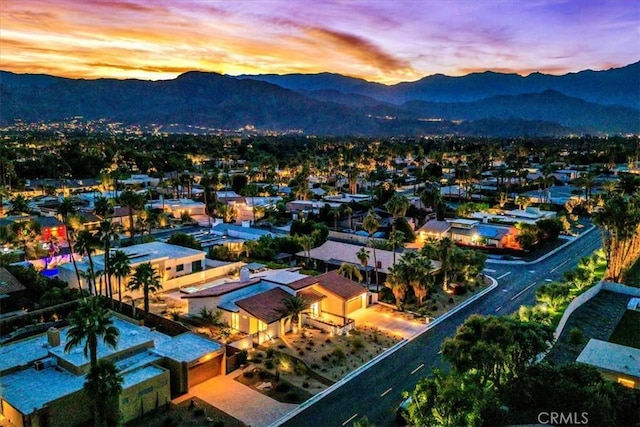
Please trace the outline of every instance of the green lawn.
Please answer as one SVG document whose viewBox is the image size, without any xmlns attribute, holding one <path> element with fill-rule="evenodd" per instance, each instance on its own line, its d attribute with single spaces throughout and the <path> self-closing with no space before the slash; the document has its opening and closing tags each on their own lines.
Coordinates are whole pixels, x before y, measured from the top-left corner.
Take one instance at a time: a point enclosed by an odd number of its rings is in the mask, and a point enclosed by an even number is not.
<svg viewBox="0 0 640 427">
<path fill-rule="evenodd" d="M 640 349 L 640 311 L 631 310 L 627 310 L 611 335 L 609 339 L 610 342 Z"/>
</svg>

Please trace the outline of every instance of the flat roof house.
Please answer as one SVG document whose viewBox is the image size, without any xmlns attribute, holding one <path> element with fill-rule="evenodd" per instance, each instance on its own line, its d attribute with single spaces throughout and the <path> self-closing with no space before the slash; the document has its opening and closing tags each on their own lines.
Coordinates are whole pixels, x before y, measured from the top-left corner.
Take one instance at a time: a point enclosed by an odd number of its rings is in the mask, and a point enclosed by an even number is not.
<svg viewBox="0 0 640 427">
<path fill-rule="evenodd" d="M 81 346 L 68 353 L 64 352 L 68 327 L 59 330 L 51 328 L 47 333 L 5 345 L 0 348 L 0 419 L 7 419 L 13 426 L 60 425 L 86 424 L 91 417 L 91 406 L 83 388 L 85 376 L 89 369 L 90 363 Z M 124 423 L 169 402 L 172 396 L 187 392 L 191 386 L 224 372 L 224 350 L 220 344 L 189 332 L 173 337 L 133 324 L 114 315 L 113 323 L 120 333 L 117 346 L 114 350 L 99 341 L 97 358 L 112 360 L 119 369 L 123 379 L 123 389 L 119 403 L 122 419 Z"/>
<path fill-rule="evenodd" d="M 621 345 L 591 338 L 576 360 L 578 362 L 592 366 L 596 368 L 606 380 L 614 381 L 628 387 L 633 388 L 640 389 L 640 349 Z"/>
</svg>

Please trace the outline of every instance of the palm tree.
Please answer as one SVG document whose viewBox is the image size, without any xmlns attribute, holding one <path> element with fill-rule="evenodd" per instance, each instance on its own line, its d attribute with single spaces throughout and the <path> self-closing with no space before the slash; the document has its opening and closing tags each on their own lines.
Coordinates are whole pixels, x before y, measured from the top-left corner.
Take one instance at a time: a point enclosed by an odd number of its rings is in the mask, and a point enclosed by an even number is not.
<svg viewBox="0 0 640 427">
<path fill-rule="evenodd" d="M 398 230 L 393 230 L 389 236 L 389 240 L 392 244 L 393 258 L 393 265 L 395 265 L 396 261 L 396 248 L 400 246 L 403 246 L 405 239 L 405 235 L 402 231 Z"/>
<path fill-rule="evenodd" d="M 362 281 L 362 275 L 358 267 L 354 264 L 346 262 L 343 262 L 340 266 L 337 272 L 343 276 L 353 280 L 354 275 L 358 281 Z"/>
<path fill-rule="evenodd" d="M 399 266 L 405 269 L 404 274 L 409 285 L 411 286 L 418 301 L 419 305 L 421 305 L 424 298 L 429 292 L 433 284 L 433 277 L 431 274 L 431 261 L 426 257 L 414 252 L 409 252 L 401 259 Z"/>
<path fill-rule="evenodd" d="M 141 264 L 135 268 L 135 271 L 128 284 L 128 289 L 134 291 L 142 290 L 144 298 L 144 319 L 146 322 L 149 312 L 149 292 L 156 292 L 162 289 L 162 286 L 160 282 L 160 277 L 150 262 Z"/>
<path fill-rule="evenodd" d="M 393 215 L 392 231 L 395 231 L 396 227 L 396 222 L 398 218 L 405 216 L 407 211 L 409 207 L 409 202 L 407 198 L 403 195 L 396 193 L 391 198 L 385 205 L 385 207 L 389 213 Z"/>
<path fill-rule="evenodd" d="M 455 244 L 450 238 L 444 238 L 439 241 L 438 248 L 437 247 L 438 259 L 441 264 L 440 268 L 443 274 L 443 289 L 446 293 L 449 288 L 449 276 L 453 269 L 453 259 L 455 254 L 456 248 Z"/>
<path fill-rule="evenodd" d="M 98 241 L 101 243 L 104 251 L 104 271 L 106 283 L 106 296 L 111 299 L 111 308 L 113 309 L 114 302 L 112 293 L 111 278 L 112 270 L 111 272 L 110 258 L 111 240 L 119 240 L 119 225 L 111 222 L 109 219 L 104 219 L 100 222 L 97 234 Z"/>
<path fill-rule="evenodd" d="M 376 291 L 379 291 L 379 282 L 377 261 L 376 250 L 374 241 L 372 241 L 374 233 L 379 229 L 380 224 L 373 210 L 370 210 L 363 220 L 363 227 L 365 231 L 369 234 L 369 238 L 371 245 L 373 249 L 374 265 L 374 270 L 376 282 Z"/>
<path fill-rule="evenodd" d="M 282 299 L 281 301 L 285 308 L 281 312 L 287 316 L 291 315 L 293 322 L 297 323 L 297 328 L 301 330 L 302 324 L 302 320 L 301 313 L 306 310 L 309 306 L 309 302 L 306 298 L 299 296 L 293 296 L 293 295 Z"/>
<path fill-rule="evenodd" d="M 399 311 L 401 309 L 408 287 L 408 270 L 404 264 L 398 264 L 391 267 L 385 283 L 386 287 L 390 288 L 396 300 L 396 305 Z"/>
<path fill-rule="evenodd" d="M 367 251 L 363 246 L 356 254 L 356 256 L 362 265 L 365 272 L 365 280 L 368 287 L 369 282 L 368 265 L 369 255 L 369 251 Z"/>
<path fill-rule="evenodd" d="M 111 360 L 100 360 L 97 365 L 92 367 L 87 375 L 84 385 L 84 389 L 89 399 L 92 403 L 94 414 L 94 426 L 99 427 L 113 425 L 117 424 L 119 417 L 119 397 L 123 389 L 123 377 L 119 374 L 119 370 Z"/>
<path fill-rule="evenodd" d="M 119 332 L 117 328 L 113 325 L 113 321 L 109 312 L 105 307 L 102 300 L 98 297 L 87 297 L 80 301 L 78 308 L 69 315 L 68 320 L 70 326 L 67 332 L 67 341 L 64 350 L 67 353 L 76 347 L 84 344 L 84 353 L 85 357 L 89 357 L 92 369 L 97 365 L 97 349 L 99 337 L 106 345 L 114 349 L 117 347 Z"/>
<path fill-rule="evenodd" d="M 213 338 L 216 326 L 220 325 L 220 320 L 223 313 L 219 310 L 208 309 L 207 307 L 202 307 L 196 317 L 204 326 L 208 328 L 211 335 Z"/>
<path fill-rule="evenodd" d="M 105 197 L 100 196 L 95 199 L 94 206 L 94 210 L 95 214 L 104 219 L 110 214 L 112 214 L 114 210 L 110 200 Z"/>
<path fill-rule="evenodd" d="M 57 213 L 60 218 L 59 218 L 65 225 L 65 232 L 68 245 L 69 245 L 70 255 L 78 283 L 81 297 L 82 295 L 82 291 L 80 275 L 78 270 L 76 261 L 74 255 L 74 243 L 71 237 L 70 229 L 71 225 L 70 217 L 76 213 L 76 209 L 71 198 L 65 197 L 60 204 L 57 209 Z"/>
<path fill-rule="evenodd" d="M 601 210 L 594 212 L 593 217 L 594 223 L 601 229 L 603 247 L 606 255 L 607 267 L 604 279 L 616 282 L 623 281 L 625 275 L 640 255 L 640 192 L 636 191 L 635 195 L 628 195 L 615 193 L 608 196 Z"/>
<path fill-rule="evenodd" d="M 122 204 L 128 207 L 129 211 L 129 232 L 132 242 L 134 238 L 135 228 L 133 217 L 136 211 L 140 209 L 144 206 L 146 200 L 143 195 L 140 195 L 131 191 L 132 190 L 126 190 L 120 195 L 119 199 Z"/>
<path fill-rule="evenodd" d="M 76 242 L 76 247 L 79 253 L 87 255 L 89 262 L 90 272 L 89 278 L 91 279 L 88 282 L 89 293 L 93 293 L 91 291 L 92 288 L 95 294 L 96 287 L 95 278 L 96 277 L 92 255 L 99 243 L 97 239 L 92 233 L 87 230 L 81 230 L 78 234 Z"/>
<path fill-rule="evenodd" d="M 527 195 L 520 195 L 515 198 L 515 202 L 519 207 L 519 209 L 524 210 L 531 204 L 531 197 Z"/>
<path fill-rule="evenodd" d="M 120 250 L 116 250 L 110 260 L 110 264 L 111 272 L 117 279 L 118 292 L 118 298 L 120 309 L 122 309 L 122 289 L 121 282 L 123 278 L 127 278 L 131 273 L 131 269 L 130 262 L 128 255 L 124 252 Z"/>
<path fill-rule="evenodd" d="M 10 214 L 19 213 L 30 213 L 30 208 L 29 208 L 27 199 L 23 195 L 18 195 L 10 200 L 11 206 Z"/>
<path fill-rule="evenodd" d="M 313 247 L 316 240 L 316 236 L 320 233 L 316 230 L 310 234 L 302 235 L 298 236 L 297 241 L 302 247 L 305 253 L 306 261 L 306 268 L 309 268 L 310 256 L 310 251 Z"/>
</svg>

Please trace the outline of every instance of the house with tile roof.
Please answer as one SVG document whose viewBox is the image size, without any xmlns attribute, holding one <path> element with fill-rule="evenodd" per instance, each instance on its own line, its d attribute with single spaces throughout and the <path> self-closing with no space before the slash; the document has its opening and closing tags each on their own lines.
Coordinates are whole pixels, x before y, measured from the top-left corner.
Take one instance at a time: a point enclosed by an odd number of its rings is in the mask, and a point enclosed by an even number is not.
<svg viewBox="0 0 640 427">
<path fill-rule="evenodd" d="M 288 269 L 260 271 L 250 277 L 247 269 L 242 270 L 240 280 L 209 285 L 205 284 L 197 290 L 183 290 L 182 299 L 187 300 L 187 310 L 190 315 L 196 315 L 204 308 L 222 311 L 221 321 L 229 324 L 232 329 L 252 336 L 254 344 L 259 344 L 270 339 L 284 335 L 293 329 L 292 316 L 287 313 L 283 300 L 295 296 L 304 298 L 308 306 L 303 316 L 303 322 L 335 333 L 342 333 L 354 327 L 354 322 L 349 316 L 357 310 L 367 308 L 367 289 L 359 284 L 340 275 L 335 270 L 318 276 L 307 276 Z"/>
</svg>

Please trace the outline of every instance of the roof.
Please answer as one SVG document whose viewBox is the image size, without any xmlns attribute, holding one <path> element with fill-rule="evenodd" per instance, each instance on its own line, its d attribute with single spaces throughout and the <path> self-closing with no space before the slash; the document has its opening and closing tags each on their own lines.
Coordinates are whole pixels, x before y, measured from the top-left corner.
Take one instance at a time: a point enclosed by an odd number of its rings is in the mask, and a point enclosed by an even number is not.
<svg viewBox="0 0 640 427">
<path fill-rule="evenodd" d="M 337 260 L 357 265 L 362 265 L 357 256 L 357 252 L 364 247 L 361 246 L 328 240 L 318 247 L 311 249 L 310 253 L 310 257 L 327 263 L 331 260 Z M 378 271 L 384 274 L 388 274 L 388 270 L 393 264 L 393 252 L 384 250 L 376 249 L 376 258 L 380 265 Z M 373 248 L 366 248 L 369 253 L 368 265 L 374 267 Z M 438 270 L 440 267 L 440 262 L 435 260 L 431 260 L 432 270 Z M 396 263 L 402 258 L 403 254 L 398 252 L 396 255 Z M 302 251 L 295 254 L 300 257 L 306 257 L 305 253 Z"/>
<path fill-rule="evenodd" d="M 510 229 L 508 228 L 496 226 L 486 225 L 479 225 L 474 228 L 477 232 L 479 236 L 486 238 L 492 239 L 499 240 L 510 233 Z"/>
<path fill-rule="evenodd" d="M 123 354 L 135 348 L 141 349 L 143 347 L 151 348 L 158 345 L 164 341 L 172 339 L 169 336 L 153 331 L 146 327 L 142 327 L 128 322 L 112 315 L 113 324 L 119 331 L 118 343 L 115 349 L 108 346 L 101 340 L 98 341 L 97 354 L 98 358 L 110 357 L 115 354 Z M 49 349 L 50 353 L 72 365 L 79 367 L 90 364 L 89 358 L 84 356 L 83 345 L 76 347 L 68 353 L 64 351 L 67 340 L 67 334 L 69 326 L 60 330 L 60 335 L 61 341 L 60 345 Z"/>
<path fill-rule="evenodd" d="M 286 312 L 286 308 L 282 301 L 292 295 L 279 288 L 275 288 L 235 302 L 236 305 L 251 315 L 268 324 L 272 323 L 284 317 Z"/>
<path fill-rule="evenodd" d="M 49 368 L 38 371 L 32 368 L 5 375 L 0 378 L 0 387 L 2 391 L 2 399 L 8 402 L 17 409 L 24 414 L 31 414 L 35 410 L 41 408 L 48 403 L 70 394 L 82 390 L 85 379 L 84 375 L 75 375 L 67 371 Z"/>
<path fill-rule="evenodd" d="M 361 286 L 355 282 L 339 274 L 337 270 L 333 270 L 316 277 L 321 287 L 346 300 L 352 299 L 366 293 L 367 289 Z"/>
<path fill-rule="evenodd" d="M 443 233 L 447 231 L 451 228 L 451 224 L 447 221 L 429 220 L 421 227 L 416 231 L 420 232 L 424 232 L 428 233 L 439 234 Z"/>
<path fill-rule="evenodd" d="M 226 283 L 220 285 L 207 288 L 182 296 L 183 299 L 198 298 L 216 297 L 233 292 L 234 291 L 248 287 L 260 282 L 260 278 L 255 278 L 244 282 L 238 281 L 234 282 Z"/>
<path fill-rule="evenodd" d="M 588 343 L 575 361 L 593 366 L 600 369 L 628 375 L 633 377 L 640 378 L 640 349 L 625 346 L 595 339 L 590 339 Z"/>
<path fill-rule="evenodd" d="M 19 282 L 6 268 L 0 268 L 0 294 L 7 294 L 24 290 L 27 288 Z"/>
<path fill-rule="evenodd" d="M 33 220 L 34 221 L 39 224 L 43 227 L 60 227 L 65 225 L 61 221 L 54 217 L 43 216 L 41 217 L 34 217 Z"/>
<path fill-rule="evenodd" d="M 325 298 L 326 298 L 326 296 L 312 289 L 305 289 L 295 294 L 298 296 L 305 298 L 309 303 L 313 303 L 321 300 Z"/>
<path fill-rule="evenodd" d="M 156 352 L 175 361 L 182 362 L 191 362 L 218 351 L 223 347 L 220 344 L 211 340 L 200 336 L 191 332 L 185 332 L 159 344 L 156 349 Z"/>
<path fill-rule="evenodd" d="M 318 283 L 318 278 L 315 276 L 309 276 L 293 282 L 287 284 L 288 287 L 296 291 L 310 286 Z"/>
</svg>

